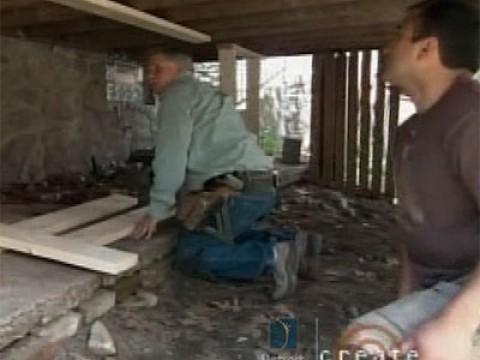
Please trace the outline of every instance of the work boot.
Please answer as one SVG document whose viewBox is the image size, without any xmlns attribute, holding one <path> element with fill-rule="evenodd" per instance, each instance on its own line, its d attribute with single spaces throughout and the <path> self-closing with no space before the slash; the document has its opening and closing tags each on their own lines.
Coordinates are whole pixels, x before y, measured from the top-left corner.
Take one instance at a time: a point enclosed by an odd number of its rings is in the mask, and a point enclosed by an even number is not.
<svg viewBox="0 0 480 360">
<path fill-rule="evenodd" d="M 318 272 L 318 257 L 320 254 L 323 241 L 322 234 L 312 233 L 308 235 L 306 243 L 304 256 L 301 258 L 298 276 L 303 279 L 308 280 L 316 280 Z"/>
<path fill-rule="evenodd" d="M 294 243 L 296 249 L 295 266 L 295 273 L 298 275 L 301 271 L 303 266 L 305 266 L 305 260 L 306 256 L 309 237 L 308 233 L 302 230 L 298 230 L 295 236 Z"/>
<path fill-rule="evenodd" d="M 297 275 L 295 271 L 295 254 L 296 252 L 293 242 L 279 242 L 274 247 L 274 259 L 273 276 L 275 285 L 272 295 L 273 300 L 279 300 L 285 297 L 292 292 L 296 286 L 297 280 Z"/>
<path fill-rule="evenodd" d="M 298 274 L 302 260 L 305 256 L 308 234 L 303 231 L 298 231 L 293 241 L 280 242 L 275 245 L 274 250 L 275 255 L 274 264 L 274 269 L 273 273 L 275 284 L 275 289 L 272 295 L 273 300 L 278 300 L 286 296 L 295 292 L 298 281 Z"/>
</svg>

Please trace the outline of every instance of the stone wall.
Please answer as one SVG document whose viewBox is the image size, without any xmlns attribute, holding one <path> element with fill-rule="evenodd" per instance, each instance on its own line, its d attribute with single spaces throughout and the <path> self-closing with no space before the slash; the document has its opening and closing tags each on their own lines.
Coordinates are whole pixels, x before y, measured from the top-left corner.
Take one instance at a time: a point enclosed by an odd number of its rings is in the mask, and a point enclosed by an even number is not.
<svg viewBox="0 0 480 360">
<path fill-rule="evenodd" d="M 106 100 L 106 82 L 105 78 L 106 54 L 93 53 L 30 42 L 0 36 L 0 85 L 0 185 L 16 182 L 31 182 L 40 180 L 49 175 L 67 172 L 88 172 L 90 168 L 90 160 L 93 155 L 100 165 L 114 161 L 121 162 L 127 158 L 130 148 L 130 126 L 126 126 L 117 112 L 113 111 Z"/>
</svg>

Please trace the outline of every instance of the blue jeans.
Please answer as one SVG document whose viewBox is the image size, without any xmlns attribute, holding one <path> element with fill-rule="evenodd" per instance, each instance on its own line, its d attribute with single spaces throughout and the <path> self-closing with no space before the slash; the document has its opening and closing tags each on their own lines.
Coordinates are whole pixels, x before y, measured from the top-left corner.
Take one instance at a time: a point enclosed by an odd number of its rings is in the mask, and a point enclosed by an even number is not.
<svg viewBox="0 0 480 360">
<path fill-rule="evenodd" d="M 230 215 L 232 232 L 234 236 L 234 243 L 228 243 L 208 231 L 190 231 L 184 230 L 180 234 L 176 250 L 176 262 L 178 267 L 185 272 L 211 278 L 235 280 L 252 280 L 271 272 L 273 261 L 273 246 L 279 241 L 287 241 L 293 239 L 295 234 L 291 231 L 268 229 L 255 229 L 255 222 L 271 212 L 274 207 L 276 199 L 274 192 L 251 194 L 239 194 L 228 198 L 228 210 Z"/>
<path fill-rule="evenodd" d="M 369 339 L 371 344 L 375 342 L 383 344 L 387 350 L 403 339 L 408 338 L 417 329 L 421 326 L 437 316 L 448 306 L 465 285 L 468 280 L 467 276 L 452 282 L 440 282 L 428 289 L 424 290 L 418 290 L 398 299 L 387 305 L 361 316 L 353 321 L 352 328 L 357 327 L 361 330 L 363 339 Z M 473 359 L 480 360 L 480 330 L 478 330 L 475 336 L 474 355 Z"/>
</svg>

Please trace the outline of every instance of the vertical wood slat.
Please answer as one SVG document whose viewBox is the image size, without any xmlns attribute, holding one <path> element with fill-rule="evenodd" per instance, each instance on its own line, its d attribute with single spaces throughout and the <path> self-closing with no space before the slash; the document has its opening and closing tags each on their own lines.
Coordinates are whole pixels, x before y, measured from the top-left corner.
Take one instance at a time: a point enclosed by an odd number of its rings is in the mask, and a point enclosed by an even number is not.
<svg viewBox="0 0 480 360">
<path fill-rule="evenodd" d="M 236 52 L 234 46 L 218 46 L 218 55 L 220 66 L 220 87 L 222 92 L 227 95 L 231 96 L 235 104 L 236 101 L 236 88 L 237 90 L 236 81 Z"/>
<path fill-rule="evenodd" d="M 393 159 L 394 141 L 396 129 L 398 125 L 399 119 L 400 93 L 398 89 L 394 87 L 390 87 L 389 106 L 389 116 L 388 145 L 387 158 L 386 177 L 385 194 L 389 197 L 394 197 L 395 195 L 394 177 L 393 170 Z"/>
<path fill-rule="evenodd" d="M 374 195 L 380 195 L 382 190 L 383 164 L 385 156 L 384 151 L 384 147 L 385 105 L 385 83 L 381 77 L 383 62 L 381 56 L 378 63 L 375 110 L 374 112 L 375 116 L 374 120 L 373 137 L 372 178 L 371 190 Z"/>
<path fill-rule="evenodd" d="M 360 121 L 361 125 L 360 132 L 360 164 L 359 168 L 360 174 L 360 186 L 364 191 L 369 189 L 370 154 L 370 123 L 371 119 L 370 106 L 370 92 L 371 86 L 370 82 L 371 70 L 371 51 L 367 50 L 363 52 L 362 65 L 361 92 L 361 98 L 360 102 L 361 106 L 361 116 Z"/>
<path fill-rule="evenodd" d="M 324 54 L 315 54 L 313 58 L 312 84 L 311 88 L 312 90 L 311 125 L 311 133 L 310 146 L 311 150 L 310 167 L 310 175 L 313 182 L 317 182 L 320 180 L 322 172 L 321 165 L 322 153 L 322 134 L 321 119 L 323 115 L 322 108 L 323 100 L 322 102 L 323 74 L 323 66 Z"/>
<path fill-rule="evenodd" d="M 322 182 L 326 185 L 331 185 L 334 179 L 334 174 L 335 144 L 334 140 L 335 128 L 335 115 L 336 75 L 335 56 L 333 53 L 325 56 L 324 73 L 323 102 L 323 115 L 322 119 L 323 145 L 322 168 Z"/>
<path fill-rule="evenodd" d="M 357 159 L 358 153 L 358 146 L 357 142 L 358 134 L 358 110 L 359 106 L 358 101 L 359 101 L 358 94 L 358 52 L 352 51 L 349 59 L 348 68 L 348 112 L 347 155 L 347 190 L 352 191 L 356 188 L 358 171 L 357 170 L 358 163 Z"/>
<path fill-rule="evenodd" d="M 394 196 L 391 156 L 394 132 L 398 122 L 399 102 L 398 91 L 392 89 L 387 92 L 381 79 L 373 82 L 371 78 L 373 51 L 367 50 L 362 52 L 352 51 L 347 59 L 346 54 L 317 54 L 313 59 L 312 96 L 312 119 L 311 142 L 312 155 L 311 166 L 312 179 L 319 180 L 324 185 L 342 189 L 346 187 L 350 191 L 360 189 L 364 193 L 380 195 L 385 181 L 385 192 L 387 196 Z M 379 86 L 375 88 L 376 101 L 372 110 L 371 103 L 371 89 L 377 82 Z M 386 101 L 389 106 L 386 111 Z"/>
<path fill-rule="evenodd" d="M 344 188 L 345 164 L 345 134 L 346 128 L 345 124 L 346 116 L 345 108 L 346 104 L 346 53 L 339 53 L 335 60 L 336 66 L 336 99 L 335 103 L 336 107 L 335 114 L 335 132 L 334 136 L 335 140 L 335 162 L 334 166 L 335 170 L 334 181 L 337 188 Z"/>
<path fill-rule="evenodd" d="M 249 58 L 246 60 L 247 64 L 247 88 L 246 101 L 247 105 L 246 114 L 246 120 L 247 128 L 258 137 L 260 128 L 260 92 L 261 70 L 261 59 L 257 57 L 255 58 Z"/>
</svg>

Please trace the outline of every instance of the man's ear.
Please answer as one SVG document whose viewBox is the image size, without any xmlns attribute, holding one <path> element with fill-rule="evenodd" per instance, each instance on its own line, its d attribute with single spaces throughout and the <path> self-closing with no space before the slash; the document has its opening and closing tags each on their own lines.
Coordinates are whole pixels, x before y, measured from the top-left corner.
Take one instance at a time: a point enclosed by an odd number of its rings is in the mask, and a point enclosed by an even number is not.
<svg viewBox="0 0 480 360">
<path fill-rule="evenodd" d="M 418 46 L 417 55 L 417 60 L 422 61 L 428 60 L 430 59 L 439 58 L 439 43 L 437 37 L 428 37 L 418 41 L 417 46 Z"/>
</svg>

